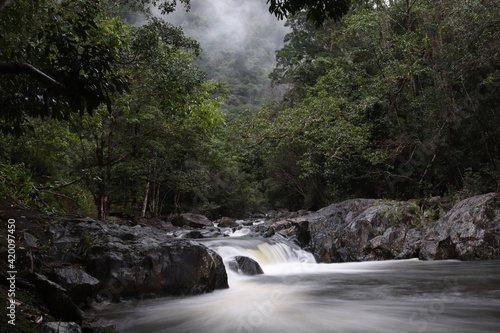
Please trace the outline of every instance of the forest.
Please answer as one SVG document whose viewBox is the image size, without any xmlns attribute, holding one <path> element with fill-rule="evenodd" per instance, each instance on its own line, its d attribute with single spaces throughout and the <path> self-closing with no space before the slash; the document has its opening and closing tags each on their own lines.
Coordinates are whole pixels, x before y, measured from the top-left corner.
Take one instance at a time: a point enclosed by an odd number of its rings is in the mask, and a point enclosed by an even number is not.
<svg viewBox="0 0 500 333">
<path fill-rule="evenodd" d="M 0 1 L 0 204 L 33 207 L 58 215 L 88 215 L 103 219 L 117 211 L 134 220 L 187 212 L 203 214 L 212 219 L 274 209 L 313 210 L 350 198 L 410 199 L 438 196 L 459 199 L 499 190 L 500 183 L 500 0 L 382 0 L 318 1 L 327 4 L 319 13 L 302 1 L 248 0 L 265 8 L 267 16 L 242 22 L 251 38 L 239 48 L 200 43 L 209 23 L 222 19 L 205 13 L 200 1 L 99 0 L 95 1 L 41 0 Z M 274 55 L 276 37 L 271 31 L 283 28 L 283 21 L 287 32 Z M 189 9 L 193 16 L 175 16 Z"/>
</svg>

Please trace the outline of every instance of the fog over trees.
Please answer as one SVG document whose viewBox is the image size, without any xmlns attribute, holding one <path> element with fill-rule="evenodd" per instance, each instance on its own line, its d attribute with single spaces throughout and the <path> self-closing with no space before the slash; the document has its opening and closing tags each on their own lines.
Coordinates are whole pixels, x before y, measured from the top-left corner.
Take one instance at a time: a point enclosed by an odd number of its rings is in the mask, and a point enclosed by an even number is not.
<svg viewBox="0 0 500 333">
<path fill-rule="evenodd" d="M 208 74 L 207 79 L 226 82 L 231 90 L 222 109 L 231 117 L 248 109 L 255 110 L 262 104 L 274 96 L 270 91 L 270 80 L 268 76 L 275 67 L 275 51 L 281 48 L 284 44 L 284 36 L 291 30 L 284 26 L 286 22 L 277 20 L 274 16 L 269 13 L 268 5 L 262 0 L 237 1 L 233 0 L 220 0 L 212 1 L 192 0 L 190 12 L 186 12 L 183 5 L 179 4 L 176 11 L 165 16 L 165 20 L 182 28 L 186 35 L 198 41 L 203 49 L 203 53 L 196 63 L 203 70 Z M 154 14 L 159 15 L 158 9 Z"/>
</svg>

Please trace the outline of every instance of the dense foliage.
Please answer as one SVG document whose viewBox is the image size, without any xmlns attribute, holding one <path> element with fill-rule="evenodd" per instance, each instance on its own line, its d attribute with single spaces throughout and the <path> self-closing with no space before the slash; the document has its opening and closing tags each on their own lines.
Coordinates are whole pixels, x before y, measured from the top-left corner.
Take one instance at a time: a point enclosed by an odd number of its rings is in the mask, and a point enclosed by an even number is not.
<svg viewBox="0 0 500 333">
<path fill-rule="evenodd" d="M 239 49 L 219 49 L 215 56 L 204 55 L 197 39 L 202 39 L 207 20 L 216 20 L 202 15 L 197 3 L 186 0 L 143 0 L 101 1 L 18 0 L 0 2 L 0 188 L 1 200 L 18 205 L 34 205 L 57 212 L 94 214 L 103 219 L 116 209 L 134 219 L 186 211 L 205 214 L 214 219 L 223 215 L 240 215 L 249 210 L 270 208 L 311 209 L 354 196 L 393 198 L 425 197 L 438 195 L 465 196 L 496 190 L 499 182 L 500 130 L 500 17 L 500 0 L 290 1 L 267 1 L 270 11 L 280 17 L 288 16 L 285 44 L 276 54 L 277 65 L 270 77 L 276 90 L 286 91 L 282 99 L 270 99 L 265 73 L 270 70 L 272 46 L 262 38 L 269 26 L 255 19 L 244 23 L 250 39 Z M 186 37 L 182 29 L 153 15 L 153 7 L 164 14 L 173 12 L 179 3 L 189 9 L 192 4 L 194 14 L 186 28 L 195 39 Z M 227 118 L 220 110 L 232 110 Z"/>
<path fill-rule="evenodd" d="M 351 0 L 286 0 L 288 1 L 280 0 L 267 0 L 269 7 L 269 11 L 281 19 L 290 15 L 294 15 L 305 10 L 307 19 L 315 23 L 316 26 L 321 26 L 325 20 L 329 18 L 336 20 L 340 19 L 348 11 L 351 4 Z"/>
<path fill-rule="evenodd" d="M 500 135 L 500 101 L 498 91 L 500 83 L 500 13 L 498 0 L 473 1 L 445 0 L 439 1 L 402 0 L 389 2 L 371 1 L 357 1 L 341 22 L 328 21 L 318 30 L 300 13 L 287 21 L 292 31 L 286 38 L 287 44 L 277 54 L 278 65 L 272 75 L 274 84 L 285 84 L 291 87 L 282 103 L 269 105 L 257 115 L 243 121 L 242 129 L 260 163 L 259 168 L 265 167 L 262 183 L 272 203 L 293 208 L 317 208 L 330 202 L 354 196 L 405 198 L 438 195 L 473 194 L 496 190 L 499 179 Z"/>
<path fill-rule="evenodd" d="M 245 190 L 247 179 L 237 174 L 238 166 L 223 151 L 231 149 L 219 138 L 223 132 L 223 116 L 219 110 L 226 92 L 222 84 L 206 81 L 205 74 L 192 64 L 201 51 L 197 42 L 184 36 L 182 30 L 149 14 L 144 1 L 127 1 L 120 7 L 116 2 L 96 1 L 25 1 L 19 0 L 3 8 L 0 14 L 1 45 L 0 58 L 2 116 L 0 122 L 3 130 L 1 156 L 0 185 L 3 198 L 19 205 L 34 204 L 46 209 L 63 209 L 67 212 L 78 211 L 105 218 L 111 210 L 121 210 L 133 218 L 187 210 L 214 215 L 240 213 L 252 199 L 251 195 L 235 195 Z M 145 23 L 139 26 L 128 25 L 124 21 L 140 9 Z M 164 1 L 163 11 L 172 11 L 176 2 Z"/>
</svg>

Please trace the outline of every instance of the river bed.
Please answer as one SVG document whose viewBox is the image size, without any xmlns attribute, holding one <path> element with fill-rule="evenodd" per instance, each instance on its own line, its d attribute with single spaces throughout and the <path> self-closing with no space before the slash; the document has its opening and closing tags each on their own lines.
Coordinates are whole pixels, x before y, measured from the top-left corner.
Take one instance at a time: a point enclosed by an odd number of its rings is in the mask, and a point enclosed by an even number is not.
<svg viewBox="0 0 500 333">
<path fill-rule="evenodd" d="M 473 262 L 408 260 L 350 263 L 316 264 L 312 255 L 289 244 L 259 239 L 225 238 L 203 241 L 206 245 L 216 250 L 226 260 L 237 255 L 245 255 L 257 261 L 264 271 L 264 275 L 249 276 L 241 275 L 228 269 L 229 288 L 198 296 L 172 297 L 144 301 L 126 302 L 109 305 L 92 313 L 105 325 L 115 325 L 118 331 L 124 333 L 282 333 L 294 333 L 337 332 L 341 333 L 382 332 L 408 333 L 413 332 L 472 332 L 500 332 L 500 261 L 479 261 Z"/>
</svg>

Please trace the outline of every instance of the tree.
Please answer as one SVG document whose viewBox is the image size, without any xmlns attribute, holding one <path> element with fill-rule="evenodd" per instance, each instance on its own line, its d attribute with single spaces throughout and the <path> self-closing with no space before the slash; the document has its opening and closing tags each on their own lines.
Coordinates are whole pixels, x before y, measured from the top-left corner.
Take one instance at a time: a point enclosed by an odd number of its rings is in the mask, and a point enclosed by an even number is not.
<svg viewBox="0 0 500 333">
<path fill-rule="evenodd" d="M 184 36 L 182 30 L 152 16 L 140 27 L 128 26 L 115 15 L 119 8 L 108 7 L 105 2 L 40 2 L 35 9 L 30 2 L 21 0 L 1 11 L 6 19 L 1 22 L 7 33 L 2 35 L 0 56 L 6 61 L 3 68 L 8 82 L 1 86 L 3 102 L 7 107 L 1 123 L 7 133 L 2 141 L 12 140 L 9 132 L 16 131 L 22 141 L 33 136 L 31 129 L 45 128 L 50 120 L 56 123 L 53 128 L 62 129 L 54 133 L 77 139 L 71 150 L 58 150 L 65 168 L 74 176 L 74 182 L 80 179 L 94 198 L 98 218 L 105 218 L 112 205 L 136 213 L 140 203 L 149 207 L 151 213 L 160 214 L 159 195 L 167 180 L 167 173 L 178 171 L 174 168 L 185 160 L 178 151 L 185 151 L 186 142 L 192 143 L 206 141 L 208 134 L 224 120 L 218 110 L 222 103 L 223 85 L 205 82 L 205 75 L 193 65 L 193 59 L 201 52 L 198 43 Z M 27 163 L 33 152 L 1 167 L 11 176 L 0 179 L 25 179 L 27 189 L 38 190 L 49 185 L 32 185 L 34 181 L 57 183 L 61 174 L 50 170 L 40 170 L 32 157 L 32 163 Z M 33 26 L 18 25 L 15 18 L 26 19 L 34 16 Z M 44 158 L 51 161 L 58 155 L 52 151 Z M 39 142 L 40 151 L 46 151 L 47 142 Z M 73 97 L 66 91 L 69 87 L 78 90 Z M 203 152 L 195 151 L 193 160 L 199 159 Z M 26 72 L 37 79 L 27 80 Z M 163 3 L 174 5 L 176 1 L 167 1 Z M 199 140 L 191 140 L 195 133 Z M 191 172 L 196 177 L 202 172 Z M 27 177 L 29 170 L 34 178 Z M 138 3 L 130 3 L 132 9 Z M 9 153 L 20 154 L 13 149 Z"/>
<path fill-rule="evenodd" d="M 4 132 L 11 131 L 20 132 L 26 116 L 42 116 L 60 119 L 67 118 L 71 112 L 93 112 L 101 103 L 110 104 L 110 94 L 124 92 L 127 88 L 126 79 L 116 71 L 121 41 L 120 33 L 109 34 L 110 30 L 121 29 L 120 22 L 107 18 L 102 1 L 66 1 L 53 3 L 49 1 L 34 2 L 19 0 L 6 7 L 1 13 L 0 29 L 5 32 L 0 38 L 0 73 L 3 77 L 1 87 L 2 122 L 1 127 Z"/>
<path fill-rule="evenodd" d="M 164 176 L 158 173 L 157 162 L 163 159 L 172 159 L 174 164 L 178 162 L 178 157 L 173 154 L 163 155 L 167 150 L 161 147 L 170 141 L 171 133 L 181 132 L 183 128 L 194 126 L 207 129 L 216 125 L 223 120 L 217 109 L 221 101 L 214 94 L 218 93 L 218 85 L 204 82 L 204 74 L 192 65 L 192 57 L 198 53 L 198 43 L 184 36 L 181 30 L 165 22 L 152 18 L 149 23 L 137 28 L 129 28 L 129 38 L 124 41 L 120 71 L 128 75 L 131 87 L 130 93 L 111 95 L 111 102 L 105 107 L 100 107 L 91 114 L 73 117 L 73 125 L 80 137 L 81 168 L 85 171 L 84 177 L 88 188 L 94 196 L 99 218 L 105 218 L 112 204 L 120 202 L 134 211 L 141 202 L 154 202 L 151 206 L 153 211 L 157 214 L 159 187 Z M 136 193 L 145 193 L 142 201 Z"/>
<path fill-rule="evenodd" d="M 351 4 L 351 0 L 312 0 L 314 1 L 306 0 L 268 0 L 269 8 L 270 12 L 280 19 L 293 15 L 305 9 L 307 13 L 307 19 L 312 21 L 316 26 L 320 26 L 328 19 L 339 20 L 342 16 L 348 12 Z"/>
<path fill-rule="evenodd" d="M 265 174 L 261 179 L 274 203 L 290 207 L 317 207 L 332 201 L 348 198 L 352 196 L 406 198 L 434 195 L 473 194 L 496 190 L 498 179 L 498 136 L 500 125 L 498 93 L 498 50 L 497 27 L 499 20 L 496 0 L 476 3 L 451 0 L 439 2 L 410 0 L 386 2 L 374 1 L 356 1 L 341 22 L 325 21 L 321 28 L 315 29 L 306 19 L 303 13 L 294 15 L 287 23 L 294 29 L 287 37 L 288 44 L 278 52 L 278 66 L 271 76 L 276 84 L 285 83 L 292 87 L 281 104 L 274 104 L 248 121 L 242 131 L 245 140 L 253 139 L 250 145 L 265 167 Z"/>
</svg>

